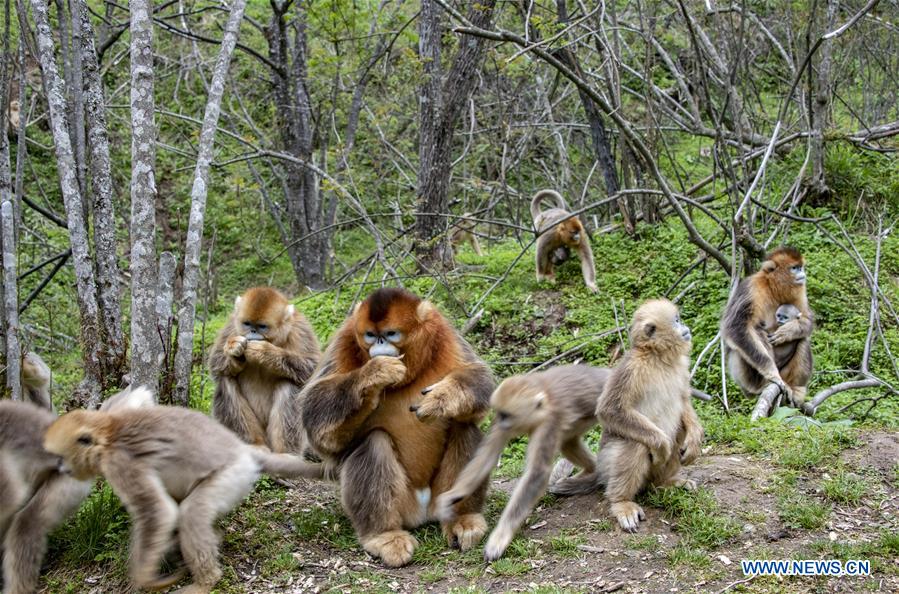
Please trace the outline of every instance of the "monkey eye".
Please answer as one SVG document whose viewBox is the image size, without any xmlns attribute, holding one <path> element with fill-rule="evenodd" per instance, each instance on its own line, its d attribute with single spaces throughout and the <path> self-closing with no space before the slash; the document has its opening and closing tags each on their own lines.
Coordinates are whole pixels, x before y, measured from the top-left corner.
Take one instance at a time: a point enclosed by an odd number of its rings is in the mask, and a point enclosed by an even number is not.
<svg viewBox="0 0 899 594">
<path fill-rule="evenodd" d="M 365 337 L 368 338 L 375 338 L 375 336 L 374 332 L 368 331 L 365 332 Z"/>
<path fill-rule="evenodd" d="M 249 322 L 246 321 L 241 324 L 245 327 L 249 328 L 253 325 Z"/>
<path fill-rule="evenodd" d="M 391 330 L 386 332 L 386 337 L 389 339 L 394 339 L 398 338 L 399 334 L 396 330 Z"/>
<path fill-rule="evenodd" d="M 654 334 L 656 330 L 656 328 L 655 324 L 648 324 L 646 327 L 646 332 L 648 337 L 652 337 Z"/>
<path fill-rule="evenodd" d="M 508 413 L 501 411 L 497 413 L 497 420 L 501 422 L 507 421 L 510 417 Z"/>
<path fill-rule="evenodd" d="M 263 332 L 267 331 L 268 327 L 268 325 L 264 324 L 259 324 L 258 326 L 257 324 L 257 329 L 262 332 Z"/>
<path fill-rule="evenodd" d="M 78 436 L 77 442 L 78 444 L 87 446 L 92 445 L 93 441 L 90 435 L 83 435 L 79 437 Z"/>
</svg>

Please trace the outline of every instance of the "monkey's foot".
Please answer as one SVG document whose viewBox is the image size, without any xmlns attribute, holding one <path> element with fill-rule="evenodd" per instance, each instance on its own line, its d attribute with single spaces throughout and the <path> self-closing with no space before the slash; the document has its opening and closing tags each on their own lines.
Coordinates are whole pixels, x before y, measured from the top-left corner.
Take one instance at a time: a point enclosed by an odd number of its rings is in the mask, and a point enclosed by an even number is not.
<svg viewBox="0 0 899 594">
<path fill-rule="evenodd" d="M 502 556 L 514 537 L 515 531 L 503 524 L 501 522 L 493 531 L 490 535 L 484 549 L 484 558 L 486 562 L 491 562 L 497 560 Z"/>
<path fill-rule="evenodd" d="M 591 293 L 596 293 L 598 292 L 598 288 L 596 284 L 592 283 L 586 283 L 586 285 L 588 289 Z"/>
<path fill-rule="evenodd" d="M 449 523 L 443 525 L 443 531 L 447 539 L 448 543 L 451 547 L 458 547 L 461 551 L 465 551 L 473 547 L 479 542 L 486 532 L 487 525 L 483 516 L 479 513 L 472 513 L 462 515 Z"/>
<path fill-rule="evenodd" d="M 374 556 L 379 557 L 387 567 L 400 567 L 410 563 L 415 548 L 418 544 L 417 540 L 408 532 L 404 530 L 395 530 L 382 533 L 364 540 L 362 544 L 365 551 Z"/>
<path fill-rule="evenodd" d="M 645 519 L 645 515 L 643 510 L 636 502 L 627 501 L 615 503 L 611 505 L 611 514 L 616 517 L 622 529 L 628 532 L 636 532 L 638 526 L 640 521 Z"/>
</svg>

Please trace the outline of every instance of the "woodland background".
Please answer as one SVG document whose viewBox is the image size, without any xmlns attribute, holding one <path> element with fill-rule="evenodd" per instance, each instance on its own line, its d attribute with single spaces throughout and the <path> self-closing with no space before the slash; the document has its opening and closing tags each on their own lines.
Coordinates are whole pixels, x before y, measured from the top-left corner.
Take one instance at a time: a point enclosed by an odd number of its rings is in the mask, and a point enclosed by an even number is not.
<svg viewBox="0 0 899 594">
<path fill-rule="evenodd" d="M 240 291 L 257 284 L 273 284 L 293 296 L 324 344 L 356 300 L 381 284 L 402 285 L 437 302 L 500 377 L 567 361 L 612 365 L 627 344 L 627 320 L 641 300 L 664 295 L 678 302 L 694 336 L 694 386 L 715 398 L 696 405 L 707 431 L 707 453 L 694 471 L 708 486 L 694 494 L 651 492 L 646 532 L 630 538 L 614 531 L 594 501 L 545 500 L 506 558 L 486 568 L 474 554 L 445 553 L 436 527 L 417 532 L 423 544 L 411 569 L 384 572 L 357 549 L 332 489 L 292 489 L 267 480 L 225 526 L 226 591 L 396 589 L 657 590 L 684 582 L 697 589 L 778 590 L 777 580 L 741 580 L 739 558 L 871 558 L 876 574 L 865 580 L 794 579 L 789 589 L 899 589 L 897 489 L 899 485 L 899 368 L 893 353 L 899 338 L 899 243 L 893 230 L 899 209 L 899 4 L 896 0 L 722 1 L 669 0 L 571 1 L 190 1 L 3 0 L 0 114 L 0 191 L 3 253 L 2 362 L 6 391 L 16 397 L 19 353 L 34 349 L 54 371 L 53 397 L 59 409 L 95 404 L 128 380 L 157 386 L 162 400 L 208 410 L 213 387 L 205 368 L 206 351 Z M 809 390 L 819 405 L 812 420 L 784 408 L 756 425 L 747 421 L 754 404 L 724 378 L 716 326 L 734 281 L 756 268 L 765 250 L 784 243 L 800 248 L 807 260 L 816 372 Z M 124 586 L 128 520 L 109 490 L 102 487 L 53 541 L 46 584 L 51 591 L 118 590 Z M 590 229 L 600 292 L 587 293 L 575 264 L 562 266 L 556 286 L 535 282 L 529 197 L 544 186 L 560 190 Z M 494 518 L 522 464 L 524 440 L 504 457 L 487 519 Z M 475 225 L 485 256 L 464 245 L 454 257 L 447 230 L 460 221 Z"/>
</svg>

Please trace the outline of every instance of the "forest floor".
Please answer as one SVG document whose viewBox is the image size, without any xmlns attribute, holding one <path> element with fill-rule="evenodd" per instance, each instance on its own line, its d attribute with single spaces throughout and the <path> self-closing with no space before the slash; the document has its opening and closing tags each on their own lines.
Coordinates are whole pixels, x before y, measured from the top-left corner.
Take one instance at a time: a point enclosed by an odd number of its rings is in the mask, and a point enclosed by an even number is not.
<svg viewBox="0 0 899 594">
<path fill-rule="evenodd" d="M 340 510 L 337 485 L 300 482 L 292 488 L 264 478 L 247 503 L 225 522 L 222 555 L 225 577 L 217 590 L 223 592 L 568 592 L 720 592 L 725 591 L 776 592 L 899 592 L 899 433 L 859 430 L 821 466 L 802 472 L 787 470 L 763 454 L 715 453 L 715 446 L 684 472 L 701 486 L 693 493 L 678 489 L 650 492 L 641 499 L 647 517 L 635 535 L 623 533 L 608 519 L 607 510 L 598 495 L 567 498 L 545 496 L 503 558 L 487 566 L 481 559 L 482 545 L 467 554 L 448 549 L 434 524 L 414 531 L 421 544 L 410 567 L 387 570 L 361 550 Z M 759 577 L 747 580 L 740 568 L 741 559 L 829 559 L 833 558 L 871 560 L 870 577 Z M 128 591 L 121 560 L 77 568 L 54 562 L 46 582 L 49 591 L 100 592 Z M 496 477 L 487 508 L 488 523 L 493 526 L 516 479 Z"/>
</svg>

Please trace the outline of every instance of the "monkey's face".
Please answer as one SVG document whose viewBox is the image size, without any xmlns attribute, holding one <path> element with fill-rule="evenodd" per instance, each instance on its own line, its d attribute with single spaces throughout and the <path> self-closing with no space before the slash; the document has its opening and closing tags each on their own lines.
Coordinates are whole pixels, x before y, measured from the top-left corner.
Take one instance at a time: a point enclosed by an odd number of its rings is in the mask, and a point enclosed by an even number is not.
<svg viewBox="0 0 899 594">
<path fill-rule="evenodd" d="M 527 432 L 543 422 L 548 414 L 546 403 L 546 392 L 539 386 L 534 385 L 532 380 L 524 376 L 513 376 L 503 381 L 491 395 L 491 406 L 495 411 L 494 423 L 503 431 Z"/>
<path fill-rule="evenodd" d="M 581 225 L 580 221 L 575 218 L 571 218 L 559 224 L 558 230 L 560 237 L 565 244 L 570 247 L 575 247 L 579 245 L 584 234 L 583 226 Z"/>
<path fill-rule="evenodd" d="M 267 287 L 260 287 L 249 290 L 235 300 L 234 318 L 237 332 L 242 335 L 249 341 L 265 340 L 277 344 L 283 341 L 289 332 L 291 319 L 295 312 L 293 305 L 288 302 L 285 297 L 275 290 Z"/>
<path fill-rule="evenodd" d="M 358 346 L 372 358 L 381 356 L 398 357 L 404 354 L 406 346 L 414 344 L 425 322 L 432 313 L 432 307 L 429 302 L 420 300 L 409 292 L 396 289 L 381 289 L 373 294 L 356 308 L 355 314 L 355 335 Z"/>
<path fill-rule="evenodd" d="M 104 445 L 99 438 L 99 433 L 93 415 L 103 414 L 90 411 L 75 411 L 62 416 L 50 426 L 44 438 L 44 449 L 52 454 L 60 456 L 61 462 L 59 468 L 60 472 L 71 475 L 78 480 L 87 480 L 100 474 L 99 467 L 99 459 Z"/>
<path fill-rule="evenodd" d="M 671 350 L 688 353 L 691 346 L 691 331 L 681 320 L 677 307 L 669 301 L 664 299 L 645 302 L 636 312 L 630 332 L 634 346 L 659 351 Z"/>
<path fill-rule="evenodd" d="M 788 290 L 792 288 L 805 286 L 807 277 L 803 258 L 796 248 L 782 247 L 769 254 L 761 269 L 768 279 L 770 285 Z"/>
<path fill-rule="evenodd" d="M 778 327 L 791 321 L 801 317 L 801 311 L 793 305 L 790 304 L 780 305 L 776 311 L 775 316 Z"/>
</svg>

